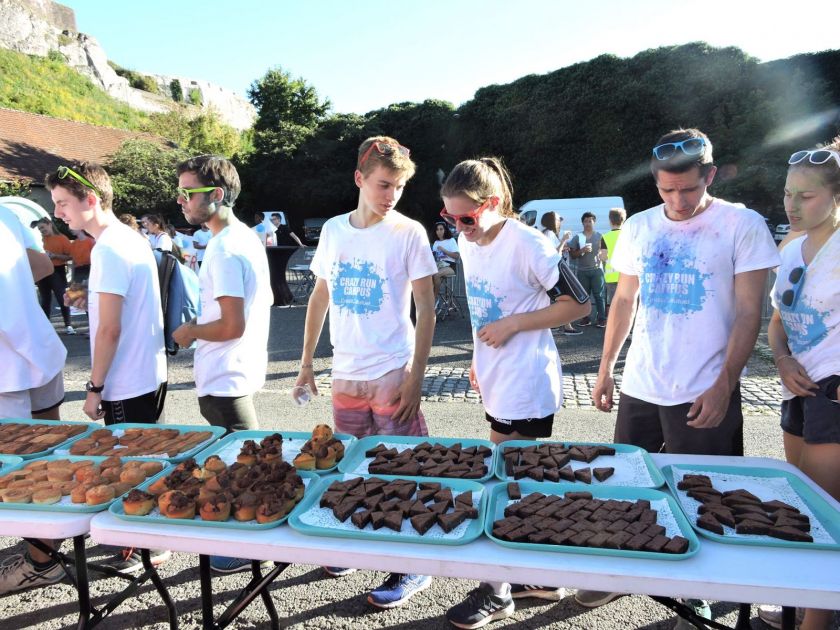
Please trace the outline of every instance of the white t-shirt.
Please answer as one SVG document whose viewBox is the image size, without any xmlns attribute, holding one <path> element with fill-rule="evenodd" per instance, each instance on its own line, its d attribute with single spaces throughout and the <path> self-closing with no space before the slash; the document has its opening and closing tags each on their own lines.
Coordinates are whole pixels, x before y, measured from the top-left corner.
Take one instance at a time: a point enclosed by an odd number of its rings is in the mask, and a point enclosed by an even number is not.
<svg viewBox="0 0 840 630">
<path fill-rule="evenodd" d="M 726 351 L 736 314 L 734 275 L 745 272 L 776 267 L 779 261 L 775 245 L 762 217 L 741 205 L 715 199 L 705 211 L 686 221 L 672 221 L 665 216 L 663 204 L 634 215 L 624 225 L 612 259 L 612 266 L 621 273 L 639 277 L 640 296 L 631 345 L 627 355 L 623 376 L 622 393 L 658 405 L 675 405 L 693 401 L 713 384 L 723 368 Z"/>
<path fill-rule="evenodd" d="M 156 390 L 167 379 L 167 368 L 164 348 L 163 325 L 157 264 L 147 241 L 131 228 L 114 219 L 98 238 L 91 252 L 91 269 L 88 284 L 91 357 L 95 356 L 95 344 L 100 318 L 99 293 L 108 293 L 122 296 L 121 333 L 113 360 L 106 376 L 102 398 L 108 401 L 120 401 L 136 397 Z"/>
<path fill-rule="evenodd" d="M 457 259 L 448 256 L 442 253 L 442 249 L 452 252 L 459 252 L 456 239 L 452 238 L 442 240 L 436 240 L 432 245 L 432 250 L 435 252 L 440 252 L 439 256 L 444 262 L 457 263 Z"/>
<path fill-rule="evenodd" d="M 200 296 L 200 313 L 196 321 L 201 324 L 221 319 L 221 312 L 218 300 L 221 296 L 244 298 L 245 332 L 240 338 L 222 342 L 198 340 L 194 363 L 195 378 L 198 395 L 234 397 L 252 394 L 264 385 L 268 359 L 267 347 L 270 319 L 270 310 L 273 299 L 266 253 L 255 233 L 235 218 L 228 226 L 209 240 L 204 261 L 199 272 Z"/>
<path fill-rule="evenodd" d="M 474 341 L 474 364 L 484 406 L 489 414 L 498 420 L 518 420 L 544 417 L 557 411 L 563 400 L 561 363 L 554 340 L 549 329 L 520 332 L 511 337 L 501 348 L 492 348 L 477 338 L 477 333 L 484 325 L 514 314 L 532 312 L 549 306 L 550 300 L 546 292 L 558 282 L 560 255 L 539 231 L 509 218 L 490 245 L 482 246 L 459 239 Z"/>
<path fill-rule="evenodd" d="M 67 351 L 38 303 L 31 269 L 25 249 L 35 249 L 35 240 L 29 229 L 23 226 L 17 216 L 7 208 L 0 205 L 0 294 L 2 298 L 0 321 L 0 392 L 17 392 L 41 386 L 49 382 L 63 368 Z"/>
<path fill-rule="evenodd" d="M 840 230 L 836 230 L 807 267 L 803 278 L 798 284 L 798 296 L 789 307 L 782 302 L 782 294 L 790 289 L 797 290 L 789 280 L 792 269 L 805 266 L 801 250 L 806 237 L 802 236 L 789 242 L 782 251 L 781 260 L 771 298 L 772 304 L 779 312 L 787 337 L 791 353 L 804 368 L 813 381 L 818 381 L 832 375 L 840 374 L 840 263 Z M 795 396 L 782 383 L 783 397 L 786 401 Z"/>
<path fill-rule="evenodd" d="M 561 246 L 561 241 L 559 237 L 555 234 L 553 230 L 548 229 L 544 229 L 542 232 L 543 235 L 547 237 L 549 241 L 555 250 L 559 250 L 560 244 Z"/>
<path fill-rule="evenodd" d="M 411 282 L 438 273 L 426 234 L 421 224 L 395 211 L 390 211 L 382 221 L 361 230 L 350 225 L 349 213 L 329 219 L 322 228 L 318 246 L 310 267 L 313 273 L 327 282 L 330 298 L 330 335 L 333 348 L 333 377 L 350 380 L 373 380 L 410 362 L 414 351 L 414 330 L 410 320 Z"/>
<path fill-rule="evenodd" d="M 148 237 L 152 249 L 159 249 L 165 251 L 172 251 L 172 238 L 167 234 L 162 232 L 156 235 L 149 234 Z"/>
<path fill-rule="evenodd" d="M 194 246 L 196 242 L 201 245 L 207 245 L 212 237 L 212 233 L 209 229 L 207 230 L 197 229 L 192 237 Z M 202 262 L 207 248 L 196 248 L 196 258 L 198 262 Z"/>
</svg>

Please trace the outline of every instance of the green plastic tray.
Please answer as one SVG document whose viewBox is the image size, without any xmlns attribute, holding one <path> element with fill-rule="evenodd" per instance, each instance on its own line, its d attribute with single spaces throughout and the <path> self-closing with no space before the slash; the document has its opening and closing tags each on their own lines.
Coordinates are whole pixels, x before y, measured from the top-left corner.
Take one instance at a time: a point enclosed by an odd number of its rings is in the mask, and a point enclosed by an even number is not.
<svg viewBox="0 0 840 630">
<path fill-rule="evenodd" d="M 673 469 L 678 468 L 694 474 L 715 473 L 723 473 L 755 477 L 781 478 L 786 480 L 812 512 L 822 526 L 835 541 L 840 541 L 840 513 L 829 504 L 796 475 L 786 471 L 769 468 L 743 466 L 725 466 L 686 464 L 665 465 L 662 470 L 669 488 L 675 496 L 684 495 L 684 491 L 678 490 Z M 840 544 L 834 543 L 787 541 L 766 536 L 757 537 L 731 536 L 721 535 L 696 526 L 696 514 L 688 514 L 681 501 L 677 501 L 693 528 L 703 536 L 720 543 L 760 546 L 787 547 L 810 549 L 840 550 Z"/>
<path fill-rule="evenodd" d="M 154 457 L 153 459 L 162 460 L 173 463 L 179 463 L 191 457 L 212 445 L 217 440 L 224 435 L 226 430 L 222 427 L 207 425 L 151 424 L 147 423 L 121 423 L 103 427 L 97 426 L 97 428 L 105 428 L 114 431 L 134 428 L 149 429 L 147 428 L 168 429 L 175 429 L 182 432 L 187 432 L 208 431 L 212 433 L 212 437 L 197 445 L 191 449 L 174 457 Z M 125 459 L 138 459 L 147 458 L 150 456 L 126 456 Z"/>
<path fill-rule="evenodd" d="M 45 450 L 30 454 L 10 454 L 8 455 L 19 457 L 25 460 L 30 460 L 44 457 L 59 449 L 68 448 L 73 442 L 84 437 L 94 430 L 102 427 L 102 425 L 89 422 L 63 421 L 31 419 L 17 419 L 10 418 L 6 419 L 0 419 L 0 432 L 3 424 L 32 424 L 65 425 L 69 424 L 76 425 L 82 425 L 87 427 L 86 431 Z"/>
<path fill-rule="evenodd" d="M 94 513 L 103 511 L 123 496 L 119 495 L 110 502 L 92 506 L 85 504 L 69 504 L 65 505 L 55 504 L 13 503 L 0 502 L 0 510 L 4 509 L 34 511 L 72 513 Z M 109 458 L 108 456 L 83 456 L 61 455 L 51 455 L 39 458 L 39 461 L 51 461 L 62 460 L 77 461 L 88 460 L 99 463 Z M 163 464 L 164 468 L 161 472 L 146 480 L 144 484 L 167 472 L 169 468 L 166 463 L 158 459 L 137 457 L 132 459 L 143 461 L 155 461 Z M 25 461 L 15 466 L 2 469 L 1 476 L 25 467 L 31 461 Z"/>
<path fill-rule="evenodd" d="M 208 457 L 225 450 L 237 442 L 243 443 L 247 440 L 253 440 L 258 442 L 266 436 L 278 433 L 283 436 L 284 442 L 288 439 L 306 441 L 312 437 L 310 432 L 277 431 L 263 430 L 247 430 L 230 433 L 219 441 L 206 448 L 195 457 L 200 464 Z M 334 437 L 342 442 L 345 447 L 345 458 L 356 438 L 349 434 L 335 433 Z M 338 463 L 331 468 L 310 471 L 302 471 L 326 474 L 335 471 L 338 467 Z M 292 465 L 292 457 L 287 457 L 288 453 L 282 453 L 282 459 Z M 235 461 L 235 457 L 230 461 L 226 461 L 229 465 Z M 296 448 L 294 454 L 300 451 Z"/>
<path fill-rule="evenodd" d="M 272 522 L 260 524 L 255 520 L 242 522 L 231 519 L 224 521 L 206 521 L 197 516 L 192 519 L 175 519 L 162 516 L 158 513 L 156 507 L 151 514 L 145 516 L 135 515 L 129 515 L 125 513 L 122 501 L 114 501 L 108 510 L 117 517 L 123 520 L 166 526 L 190 526 L 209 527 L 219 529 L 248 530 L 258 530 L 271 529 L 283 524 L 288 518 L 296 512 L 312 493 L 320 477 L 316 474 L 308 471 L 297 471 L 304 481 L 305 491 L 303 499 L 295 506 L 291 512 L 282 518 Z M 137 487 L 141 490 L 145 490 L 159 478 L 171 472 L 171 469 L 159 474 Z"/>
<path fill-rule="evenodd" d="M 652 501 L 666 500 L 680 531 L 680 535 L 689 540 L 689 550 L 683 554 L 674 554 L 655 552 L 597 548 L 503 541 L 492 534 L 493 523 L 504 517 L 503 511 L 509 502 L 506 483 L 500 483 L 492 489 L 484 525 L 486 535 L 497 544 L 515 549 L 594 555 L 625 557 L 658 560 L 684 560 L 696 554 L 701 546 L 698 539 L 673 497 L 659 490 L 640 488 L 597 486 L 585 488 L 594 498 L 601 499 L 633 500 L 646 499 Z M 533 492 L 539 492 L 546 495 L 562 495 L 568 492 L 579 492 L 583 490 L 581 484 L 565 483 L 552 483 L 520 480 L 518 482 L 523 497 Z"/>
<path fill-rule="evenodd" d="M 636 446 L 624 444 L 615 444 L 584 442 L 566 442 L 523 440 L 505 441 L 495 449 L 493 465 L 495 477 L 503 481 L 513 481 L 512 477 L 506 475 L 504 464 L 504 452 L 506 447 L 524 447 L 545 444 L 562 444 L 566 446 L 608 446 L 614 448 L 617 453 L 625 453 L 640 452 L 652 481 L 649 485 L 638 485 L 620 484 L 613 481 L 614 477 L 609 478 L 603 482 L 599 482 L 593 478 L 592 484 L 586 484 L 582 482 L 567 482 L 577 484 L 582 487 L 598 487 L 602 486 L 659 488 L 665 484 L 664 477 L 646 450 Z M 570 462 L 579 467 L 595 467 L 599 466 L 598 462 L 602 455 L 589 464 L 582 462 Z"/>
<path fill-rule="evenodd" d="M 292 528 L 306 535 L 336 537 L 353 539 L 445 545 L 461 545 L 472 541 L 481 536 L 487 501 L 487 491 L 481 484 L 472 480 L 450 479 L 433 479 L 425 477 L 392 476 L 384 475 L 349 475 L 334 475 L 323 477 L 315 492 L 305 498 L 291 516 L 289 523 Z M 445 535 L 441 538 L 430 538 L 426 535 L 421 536 L 409 524 L 403 523 L 409 529 L 400 533 L 384 528 L 374 531 L 369 524 L 363 529 L 340 529 L 332 527 L 311 525 L 301 522 L 301 516 L 311 509 L 320 510 L 329 510 L 319 507 L 320 497 L 333 481 L 342 480 L 358 476 L 366 478 L 375 477 L 387 480 L 406 479 L 420 483 L 430 481 L 440 482 L 443 488 L 450 488 L 455 494 L 467 491 L 480 493 L 478 519 L 468 520 L 468 525 L 463 535 L 457 538 Z M 439 525 L 435 524 L 432 529 L 439 529 Z"/>
<path fill-rule="evenodd" d="M 460 442 L 464 447 L 484 445 L 495 452 L 497 446 L 488 440 L 478 439 L 469 439 L 436 437 L 375 435 L 362 438 L 356 441 L 345 455 L 344 459 L 339 463 L 338 471 L 349 474 L 367 474 L 367 470 L 363 471 L 356 471 L 366 458 L 365 452 L 380 443 L 393 444 L 403 444 L 409 447 L 426 442 L 433 444 L 437 443 L 446 446 L 450 446 Z M 484 459 L 488 469 L 487 475 L 477 479 L 466 480 L 480 483 L 485 482 L 493 477 L 493 455 Z M 425 480 L 455 480 L 448 477 L 416 477 Z"/>
</svg>

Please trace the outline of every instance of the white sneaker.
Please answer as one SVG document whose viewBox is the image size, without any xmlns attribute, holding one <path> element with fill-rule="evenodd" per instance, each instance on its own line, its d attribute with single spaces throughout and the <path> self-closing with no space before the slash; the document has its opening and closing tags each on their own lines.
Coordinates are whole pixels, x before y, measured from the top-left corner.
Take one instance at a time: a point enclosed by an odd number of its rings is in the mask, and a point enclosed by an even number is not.
<svg viewBox="0 0 840 630">
<path fill-rule="evenodd" d="M 6 559 L 0 566 L 0 596 L 22 590 L 57 583 L 65 577 L 65 571 L 57 562 L 46 569 L 41 571 L 37 570 L 29 560 L 23 554 L 16 554 Z"/>
<path fill-rule="evenodd" d="M 781 629 L 782 625 L 782 607 L 777 605 L 760 605 L 758 608 L 758 617 L 766 624 L 772 628 Z M 795 616 L 795 627 L 799 628 L 804 618 L 805 608 L 797 608 Z"/>
<path fill-rule="evenodd" d="M 76 333 L 75 329 L 71 326 L 67 326 L 65 329 L 65 334 L 70 335 L 75 335 Z"/>
</svg>

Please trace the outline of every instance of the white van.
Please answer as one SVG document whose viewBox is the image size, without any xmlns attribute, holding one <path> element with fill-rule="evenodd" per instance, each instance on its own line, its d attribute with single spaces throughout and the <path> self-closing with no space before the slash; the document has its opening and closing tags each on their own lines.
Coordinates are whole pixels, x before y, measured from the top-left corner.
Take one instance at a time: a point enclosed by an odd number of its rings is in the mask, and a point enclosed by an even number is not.
<svg viewBox="0 0 840 630">
<path fill-rule="evenodd" d="M 575 233 L 581 232 L 583 228 L 581 218 L 584 212 L 591 212 L 596 215 L 595 231 L 604 234 L 610 231 L 610 227 L 608 215 L 610 208 L 624 208 L 623 198 L 619 196 L 607 197 L 574 198 L 558 199 L 542 199 L 528 201 L 519 208 L 520 221 L 541 231 L 543 228 L 541 222 L 543 215 L 549 212 L 555 212 L 564 219 L 562 227 L 563 231 L 569 230 Z"/>
</svg>

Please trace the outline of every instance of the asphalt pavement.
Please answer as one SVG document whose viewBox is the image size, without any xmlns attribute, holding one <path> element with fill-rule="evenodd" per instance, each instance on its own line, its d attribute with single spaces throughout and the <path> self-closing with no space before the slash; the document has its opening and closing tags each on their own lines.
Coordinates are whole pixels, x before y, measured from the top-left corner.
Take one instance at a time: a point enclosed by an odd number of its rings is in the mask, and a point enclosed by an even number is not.
<svg viewBox="0 0 840 630">
<path fill-rule="evenodd" d="M 270 589 L 283 626 L 297 629 L 450 628 L 443 616 L 448 607 L 462 600 L 477 583 L 469 580 L 439 579 L 401 608 L 383 612 L 366 604 L 366 593 L 386 579 L 385 573 L 365 571 L 341 578 L 330 578 L 318 567 L 295 564 L 282 573 Z M 456 315 L 438 324 L 425 384 L 423 409 L 431 435 L 486 439 L 488 431 L 478 399 L 468 396 L 463 381 L 471 359 L 472 345 L 468 322 Z M 296 407 L 289 398 L 300 354 L 305 307 L 273 308 L 269 353 L 269 370 L 265 386 L 254 398 L 262 428 L 283 431 L 305 431 L 332 418 L 328 387 L 306 407 Z M 643 596 L 626 596 L 599 609 L 588 610 L 574 603 L 573 589 L 558 603 L 518 599 L 516 615 L 490 628 L 629 629 L 667 630 L 674 626 L 675 616 L 667 609 Z M 600 413 L 585 401 L 597 370 L 603 331 L 587 327 L 581 337 L 556 336 L 565 371 L 567 406 L 556 416 L 552 438 L 561 440 L 611 442 L 615 413 Z M 750 362 L 750 395 L 755 399 L 745 423 L 745 454 L 783 459 L 782 439 L 777 408 L 778 385 L 762 341 Z M 1 598 L 0 629 L 36 628 L 49 629 L 76 626 L 78 608 L 74 589 L 66 582 Z M 178 608 L 180 628 L 201 628 L 201 607 L 197 556 L 175 553 L 159 570 Z M 165 422 L 201 424 L 192 375 L 192 352 L 186 351 L 170 360 Z M 77 319 L 79 335 L 62 337 L 69 350 L 65 375 L 66 401 L 62 408 L 63 419 L 82 419 L 83 384 L 89 377 L 90 361 L 84 318 Z M 168 628 L 165 610 L 152 586 L 146 585 L 137 597 L 120 605 L 102 624 L 103 628 Z M 247 581 L 245 574 L 213 578 L 217 616 Z M 267 628 L 268 616 L 257 599 L 231 628 Z M 91 578 L 91 595 L 94 605 L 100 605 L 123 584 L 120 580 Z M 331 349 L 325 329 L 316 354 L 315 367 L 327 386 Z M 731 626 L 736 622 L 736 605 L 722 602 L 711 605 L 716 620 Z M 0 537 L 0 560 L 23 549 L 21 540 Z M 93 561 L 106 558 L 108 552 L 88 541 L 88 551 Z M 753 607 L 752 628 L 767 628 L 757 617 Z"/>
</svg>

